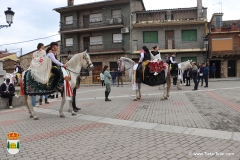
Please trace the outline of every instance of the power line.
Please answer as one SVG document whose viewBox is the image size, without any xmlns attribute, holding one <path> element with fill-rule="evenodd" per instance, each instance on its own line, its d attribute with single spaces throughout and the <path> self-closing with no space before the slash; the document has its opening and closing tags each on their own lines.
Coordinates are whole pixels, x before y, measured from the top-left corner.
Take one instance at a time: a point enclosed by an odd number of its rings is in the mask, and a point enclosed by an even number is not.
<svg viewBox="0 0 240 160">
<path fill-rule="evenodd" d="M 20 42 L 11 43 L 7 44 L 4 44 L 0 45 L 1 46 L 7 45 L 18 44 L 22 43 L 29 42 L 42 39 L 46 39 L 51 37 L 59 35 L 60 34 L 54 34 L 56 35 L 52 35 L 47 37 L 39 38 L 31 40 L 24 41 Z"/>
</svg>

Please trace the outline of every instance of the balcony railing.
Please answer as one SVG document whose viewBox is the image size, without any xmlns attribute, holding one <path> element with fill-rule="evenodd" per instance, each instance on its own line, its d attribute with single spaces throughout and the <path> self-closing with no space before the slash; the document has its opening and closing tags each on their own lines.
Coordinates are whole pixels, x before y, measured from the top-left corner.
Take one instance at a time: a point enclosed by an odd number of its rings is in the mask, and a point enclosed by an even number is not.
<svg viewBox="0 0 240 160">
<path fill-rule="evenodd" d="M 61 45 L 60 48 L 60 52 L 61 54 L 65 54 L 68 53 L 69 49 L 71 52 L 71 54 L 82 52 L 86 50 L 88 51 L 86 52 L 95 53 L 112 52 L 121 52 L 125 51 L 124 44 L 124 42 L 123 41 L 118 43 L 114 43 L 111 41 L 102 41 L 104 42 L 99 42 L 96 44 L 90 43 L 90 42 L 74 44 L 71 46 Z"/>
<path fill-rule="evenodd" d="M 177 42 L 171 41 L 171 45 L 168 41 L 163 40 L 156 43 L 145 43 L 141 41 L 135 41 L 132 43 L 133 47 L 133 50 L 136 51 L 142 50 L 143 45 L 144 46 L 147 46 L 151 51 L 152 49 L 152 47 L 155 46 L 159 46 L 160 48 L 160 50 L 172 50 L 177 49 L 175 50 L 188 49 L 193 49 L 191 50 L 198 49 L 204 49 L 205 47 L 204 48 L 204 44 L 203 40 L 202 42 L 195 41 L 187 42 L 180 41 L 182 42 Z M 168 43 L 168 45 L 165 44 Z"/>
<path fill-rule="evenodd" d="M 70 21 L 60 22 L 60 31 L 72 30 L 79 29 L 87 29 L 101 27 L 109 26 L 120 25 L 124 25 L 124 16 L 120 15 L 117 17 L 110 17 L 112 16 L 101 17 L 91 18 L 93 19 L 88 18 L 78 19 Z"/>
</svg>

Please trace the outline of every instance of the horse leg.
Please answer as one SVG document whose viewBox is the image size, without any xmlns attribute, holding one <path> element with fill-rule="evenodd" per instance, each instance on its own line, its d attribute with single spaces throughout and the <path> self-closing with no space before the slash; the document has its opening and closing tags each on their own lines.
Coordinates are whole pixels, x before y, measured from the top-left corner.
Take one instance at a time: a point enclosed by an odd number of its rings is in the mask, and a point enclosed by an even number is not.
<svg viewBox="0 0 240 160">
<path fill-rule="evenodd" d="M 139 95 L 138 99 L 141 99 L 141 83 L 139 83 L 138 86 Z"/>
<path fill-rule="evenodd" d="M 178 90 L 182 90 L 182 88 L 180 86 L 180 79 L 177 79 L 177 88 Z"/>
<path fill-rule="evenodd" d="M 169 74 L 167 77 L 167 97 L 169 97 L 169 94 L 171 86 L 171 78 Z"/>
<path fill-rule="evenodd" d="M 167 83 L 163 84 L 164 93 L 161 99 L 162 100 L 168 99 L 167 98 Z"/>
<path fill-rule="evenodd" d="M 29 96 L 28 103 L 29 111 L 31 112 L 30 117 L 33 116 L 34 121 L 35 120 L 39 120 L 39 119 L 35 114 L 34 109 L 33 111 L 32 100 L 32 96 Z"/>
<path fill-rule="evenodd" d="M 24 101 L 26 108 L 27 108 L 30 115 L 30 118 L 33 118 L 33 116 L 30 110 L 27 100 L 28 100 L 28 96 L 26 95 L 24 95 Z"/>
<path fill-rule="evenodd" d="M 59 109 L 60 118 L 65 118 L 65 115 L 63 113 L 63 107 L 65 103 L 66 99 L 65 98 L 65 94 L 63 92 L 63 95 L 60 108 Z"/>
<path fill-rule="evenodd" d="M 73 99 L 69 100 L 69 109 L 68 110 L 72 115 L 73 116 L 77 115 L 73 110 L 72 104 L 72 100 Z"/>
</svg>

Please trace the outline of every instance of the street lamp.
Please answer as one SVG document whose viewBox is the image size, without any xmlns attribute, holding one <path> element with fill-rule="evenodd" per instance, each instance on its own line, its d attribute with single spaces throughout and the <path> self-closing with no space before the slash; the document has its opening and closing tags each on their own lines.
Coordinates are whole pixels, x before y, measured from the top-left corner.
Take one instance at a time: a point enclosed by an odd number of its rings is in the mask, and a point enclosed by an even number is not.
<svg viewBox="0 0 240 160">
<path fill-rule="evenodd" d="M 207 65 L 208 55 L 208 46 L 209 40 L 207 36 L 205 37 L 204 38 L 204 44 L 206 48 L 206 63 Z"/>
<path fill-rule="evenodd" d="M 11 10 L 12 9 L 8 7 L 8 10 L 4 12 L 6 16 L 6 22 L 10 25 L 0 25 L 0 29 L 4 27 L 10 27 L 13 22 L 13 17 L 15 13 Z"/>
</svg>

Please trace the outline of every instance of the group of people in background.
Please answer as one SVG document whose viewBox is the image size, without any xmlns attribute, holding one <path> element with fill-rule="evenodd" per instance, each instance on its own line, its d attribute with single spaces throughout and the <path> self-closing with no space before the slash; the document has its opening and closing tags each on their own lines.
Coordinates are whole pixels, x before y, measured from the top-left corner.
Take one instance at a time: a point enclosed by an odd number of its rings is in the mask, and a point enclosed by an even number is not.
<svg viewBox="0 0 240 160">
<path fill-rule="evenodd" d="M 203 87 L 207 88 L 208 86 L 209 70 L 209 68 L 207 64 L 205 63 L 198 63 L 198 65 L 196 65 L 196 62 L 193 62 L 192 64 L 192 68 L 189 67 L 188 69 L 184 71 L 183 76 L 183 81 L 185 85 L 186 83 L 186 86 L 190 86 L 190 84 L 191 78 L 194 82 L 194 89 L 192 90 L 197 90 L 199 85 L 199 81 L 201 84 L 200 86 L 203 86 L 204 81 L 205 82 L 205 86 Z"/>
<path fill-rule="evenodd" d="M 112 82 L 112 86 L 115 87 L 115 86 L 118 87 L 120 86 L 119 83 L 121 82 L 121 87 L 123 87 L 123 81 L 122 77 L 123 75 L 122 70 L 121 72 L 118 68 L 117 72 L 115 69 L 111 69 L 113 70 L 108 73 L 110 73 Z M 100 78 L 102 83 L 102 87 L 105 86 L 104 79 L 104 74 L 102 73 L 100 73 Z M 116 85 L 116 80 L 117 82 L 118 85 Z"/>
</svg>

